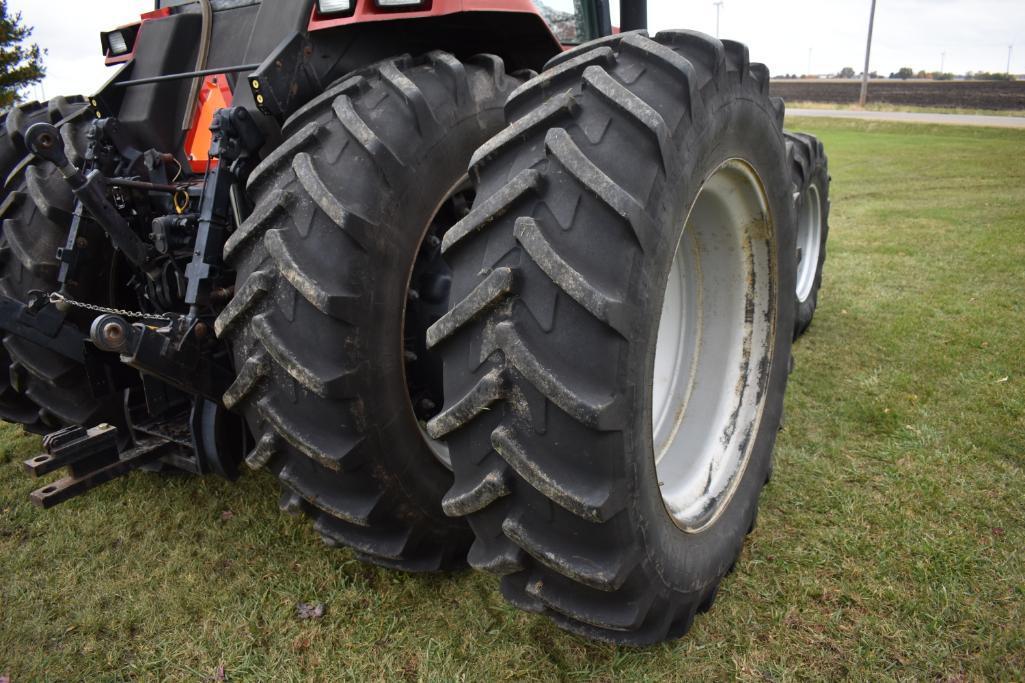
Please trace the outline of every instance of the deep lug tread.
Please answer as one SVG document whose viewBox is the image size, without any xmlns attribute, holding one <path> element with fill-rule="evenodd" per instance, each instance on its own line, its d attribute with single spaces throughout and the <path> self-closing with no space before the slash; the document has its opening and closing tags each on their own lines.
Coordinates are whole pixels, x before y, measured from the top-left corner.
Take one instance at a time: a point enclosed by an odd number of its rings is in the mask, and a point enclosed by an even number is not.
<svg viewBox="0 0 1025 683">
<path fill-rule="evenodd" d="M 777 97 L 771 97 L 770 102 L 773 108 L 775 114 L 777 125 L 782 129 L 784 124 L 786 107 L 783 98 Z"/>
<path fill-rule="evenodd" d="M 445 516 L 441 506 L 442 487 L 431 502 L 409 479 L 419 472 L 394 466 L 412 459 L 403 455 L 410 442 L 383 437 L 404 424 L 379 425 L 375 397 L 365 386 L 381 384 L 378 364 L 391 362 L 386 343 L 373 340 L 385 304 L 391 295 L 390 272 L 397 269 L 394 254 L 408 242 L 394 197 L 422 179 L 425 164 L 438 155 L 452 166 L 451 130 L 457 125 L 478 129 L 479 143 L 496 132 L 502 104 L 517 81 L 506 76 L 500 60 L 492 57 L 464 63 L 439 52 L 415 60 L 406 55 L 367 67 L 334 85 L 295 114 L 285 126 L 286 142 L 260 166 L 248 187 L 255 207 L 249 219 L 228 242 L 224 253 L 239 274 L 240 290 L 218 325 L 240 368 L 239 378 L 229 391 L 234 409 L 244 413 L 259 442 L 247 461 L 272 472 L 280 478 L 288 508 L 308 515 L 327 544 L 350 546 L 361 560 L 408 571 L 433 571 L 463 564 L 471 538 L 464 523 Z M 430 482 L 443 481 L 441 465 L 428 458 L 421 471 Z"/>
<path fill-rule="evenodd" d="M 626 504 L 634 494 L 620 490 L 626 462 L 605 463 L 605 448 L 615 455 L 627 425 L 626 393 L 637 389 L 599 383 L 576 368 L 574 349 L 547 347 L 560 323 L 594 336 L 596 345 L 607 344 L 607 365 L 636 334 L 625 301 L 628 285 L 607 272 L 592 280 L 595 263 L 589 247 L 606 236 L 598 231 L 624 223 L 615 263 L 631 264 L 651 258 L 666 246 L 655 217 L 661 215 L 643 179 L 618 184 L 611 175 L 624 154 L 639 168 L 662 164 L 649 180 L 660 193 L 682 164 L 688 126 L 710 126 L 715 105 L 727 97 L 762 101 L 763 124 L 776 123 L 781 111 L 764 93 L 762 68 L 750 64 L 746 47 L 693 32 L 671 32 L 650 39 L 643 32 L 613 37 L 572 50 L 551 61 L 558 74 L 543 74 L 517 91 L 506 106 L 511 121 L 526 121 L 559 96 L 573 98 L 564 124 L 550 127 L 526 125 L 478 154 L 480 190 L 472 213 L 447 236 L 443 248 L 456 270 L 454 311 L 436 336 L 446 363 L 446 405 L 429 426 L 434 437 L 447 436 L 460 492 L 483 490 L 499 455 L 513 473 L 499 495 L 484 496 L 463 511 L 477 535 L 472 563 L 493 570 L 503 556 L 516 559 L 500 572 L 503 596 L 518 608 L 547 615 L 561 627 L 584 636 L 621 644 L 648 645 L 684 633 L 727 571 L 723 561 L 680 586 L 665 582 L 644 550 Z M 498 267 L 511 269 L 515 286 L 501 289 L 484 283 Z M 564 443 L 593 457 L 576 460 Z M 603 463 L 575 474 L 577 464 Z M 591 216 L 583 231 L 577 221 L 583 215 Z M 555 313 L 543 310 L 548 296 Z M 633 149 L 622 138 L 640 141 Z M 493 452 L 482 453 L 488 438 Z"/>
<path fill-rule="evenodd" d="M 295 206 L 295 197 L 292 193 L 275 189 L 269 201 L 260 205 L 226 241 L 223 253 L 225 261 L 231 262 L 237 251 L 247 245 L 248 241 L 262 236 L 273 222 L 281 216 L 288 213 Z"/>
<path fill-rule="evenodd" d="M 352 137 L 380 167 L 380 172 L 387 182 L 393 182 L 405 170 L 405 165 L 401 160 L 373 131 L 356 111 L 351 98 L 346 95 L 341 95 L 335 99 L 332 106 L 336 116 Z"/>
<path fill-rule="evenodd" d="M 239 371 L 235 380 L 223 396 L 222 400 L 227 410 L 232 410 L 253 393 L 258 387 L 270 374 L 270 363 L 266 353 L 258 352 L 246 360 Z"/>
<path fill-rule="evenodd" d="M 484 509 L 502 497 L 509 495 L 512 478 L 510 470 L 507 464 L 501 460 L 492 458 L 489 462 L 490 466 L 488 470 L 484 475 L 465 482 L 461 486 L 458 480 L 442 500 L 442 508 L 446 514 L 452 517 L 465 516 Z"/>
<path fill-rule="evenodd" d="M 476 569 L 500 576 L 505 576 L 522 571 L 525 567 L 526 552 L 507 539 L 492 539 L 489 543 L 478 537 L 470 548 L 467 559 L 469 565 Z"/>
<path fill-rule="evenodd" d="M 245 461 L 250 468 L 256 470 L 265 467 L 279 452 L 283 441 L 280 436 L 273 432 L 268 432 L 261 436 L 254 448 L 246 457 Z"/>
<path fill-rule="evenodd" d="M 601 170 L 584 154 L 570 135 L 564 129 L 556 128 L 549 131 L 546 136 L 545 145 L 552 158 L 560 164 L 596 198 L 605 204 L 630 226 L 642 250 L 648 252 L 655 247 L 656 229 L 652 220 L 648 217 L 642 204 Z"/>
<path fill-rule="evenodd" d="M 554 68 L 595 49 L 604 47 L 615 48 L 627 37 L 633 35 L 648 36 L 647 30 L 636 30 L 627 32 L 613 34 L 596 39 L 582 45 L 577 46 L 563 52 L 549 60 L 544 67 L 545 71 Z"/>
<path fill-rule="evenodd" d="M 278 442 L 284 441 L 308 458 L 331 470 L 339 471 L 346 468 L 345 463 L 347 459 L 359 457 L 359 453 L 365 437 L 357 435 L 341 443 L 334 441 L 326 444 L 322 435 L 302 434 L 293 429 L 285 415 L 265 397 L 258 404 L 260 415 L 265 419 L 278 436 L 271 439 Z"/>
<path fill-rule="evenodd" d="M 560 480 L 550 472 L 538 467 L 536 461 L 529 456 L 511 428 L 502 424 L 491 433 L 492 447 L 516 472 L 525 481 L 548 498 L 570 512 L 590 521 L 599 522 L 607 521 L 622 505 L 607 486 L 597 490 L 582 484 L 587 480 L 578 473 L 575 478 L 570 477 Z"/>
<path fill-rule="evenodd" d="M 301 353 L 290 348 L 285 332 L 276 330 L 267 313 L 253 318 L 252 323 L 254 334 L 275 363 L 282 368 L 297 382 L 307 390 L 323 398 L 343 398 L 353 396 L 352 378 L 360 373 L 358 368 L 341 368 L 333 367 L 331 361 L 319 356 L 315 364 L 304 362 Z"/>
<path fill-rule="evenodd" d="M 551 68 L 519 87 L 510 97 L 507 108 L 512 112 L 527 101 L 542 98 L 552 91 L 559 90 L 567 82 L 571 83 L 576 81 L 579 73 L 592 65 L 607 66 L 614 62 L 614 52 L 609 46 L 599 46 L 588 50 Z M 517 124 L 520 117 L 513 114 L 509 119 Z"/>
<path fill-rule="evenodd" d="M 3 234 L 13 257 L 33 278 L 48 281 L 56 281 L 58 267 L 56 261 L 51 261 L 40 255 L 33 252 L 33 247 L 38 247 L 38 242 L 25 237 L 29 230 L 29 226 L 19 220 L 13 219 L 6 219 L 3 224 Z"/>
<path fill-rule="evenodd" d="M 480 53 L 469 58 L 468 63 L 482 67 L 488 72 L 497 90 L 505 91 L 507 84 L 507 77 L 511 76 L 518 81 L 528 80 L 529 77 L 521 72 L 516 72 L 512 74 L 507 74 L 504 62 L 501 58 L 496 55 L 488 53 Z"/>
<path fill-rule="evenodd" d="M 56 171 L 51 165 L 46 172 L 35 166 L 28 166 L 25 173 L 26 189 L 29 199 L 48 220 L 56 224 L 65 225 L 70 224 L 74 207 L 74 196 L 67 184 L 58 175 Z"/>
<path fill-rule="evenodd" d="M 635 35 L 627 38 L 623 42 L 624 49 L 631 49 L 644 56 L 649 63 L 656 64 L 679 82 L 687 94 L 686 111 L 687 118 L 693 118 L 693 107 L 699 96 L 696 87 L 697 76 L 694 66 L 691 62 L 672 49 L 655 40 L 643 36 Z"/>
<path fill-rule="evenodd" d="M 620 301 L 609 296 L 568 264 L 554 249 L 545 237 L 539 224 L 535 219 L 528 217 L 519 217 L 515 223 L 514 236 L 530 257 L 561 290 L 600 320 L 604 322 L 621 334 L 625 335 L 631 322 L 629 310 Z"/>
<path fill-rule="evenodd" d="M 413 113 L 417 129 L 422 137 L 428 137 L 436 134 L 439 124 L 429 103 L 424 94 L 416 84 L 400 70 L 396 63 L 385 63 L 380 69 L 380 74 L 383 80 L 392 90 L 395 94 L 402 98 Z"/>
<path fill-rule="evenodd" d="M 599 591 L 610 592 L 618 590 L 626 580 L 634 566 L 628 558 L 614 548 L 570 547 L 568 539 L 560 539 L 559 544 L 554 544 L 536 529 L 529 526 L 519 517 L 507 517 L 502 524 L 502 532 L 541 564 L 566 577 Z"/>
<path fill-rule="evenodd" d="M 215 321 L 215 333 L 220 337 L 230 332 L 260 301 L 273 288 L 273 277 L 268 270 L 253 272 Z"/>
<path fill-rule="evenodd" d="M 465 298 L 454 306 L 427 331 L 427 347 L 433 348 L 457 332 L 467 324 L 493 307 L 515 290 L 515 273 L 511 268 L 501 267 L 494 270 Z"/>
<path fill-rule="evenodd" d="M 701 32 L 684 30 L 673 30 L 657 33 L 655 41 L 686 53 L 692 64 L 703 67 L 707 75 L 706 82 L 717 78 L 726 68 L 726 50 L 722 42 L 715 38 Z M 700 83 L 698 87 L 703 87 L 704 83 Z"/>
<path fill-rule="evenodd" d="M 496 369 L 482 377 L 473 388 L 447 409 L 435 416 L 428 424 L 427 431 L 432 438 L 440 440 L 468 423 L 495 403 L 506 397 L 508 393 L 508 382 L 503 371 Z"/>
<path fill-rule="evenodd" d="M 514 204 L 528 193 L 539 189 L 542 181 L 540 173 L 534 169 L 525 169 L 501 190 L 479 206 L 475 206 L 471 213 L 450 229 L 443 237 L 442 253 L 447 253 L 468 236 L 482 229 L 512 209 Z"/>
<path fill-rule="evenodd" d="M 75 370 L 79 368 L 78 364 L 64 357 L 53 354 L 42 355 L 34 353 L 35 345 L 25 339 L 11 335 L 6 335 L 3 339 L 3 344 L 11 358 L 33 376 L 55 386 L 67 386 L 77 379 L 74 375 Z"/>
<path fill-rule="evenodd" d="M 331 85 L 322 93 L 301 107 L 288 118 L 282 127 L 282 137 L 291 137 L 298 128 L 308 124 L 311 116 L 316 117 L 322 110 L 326 103 L 333 102 L 340 96 L 349 96 L 360 92 L 366 87 L 367 81 L 363 75 L 355 74 L 346 76 Z"/>
<path fill-rule="evenodd" d="M 281 276 L 308 301 L 324 314 L 343 321 L 355 319 L 355 312 L 360 303 L 360 295 L 349 291 L 331 292 L 300 263 L 300 257 L 294 248 L 289 245 L 289 233 L 284 230 L 273 229 L 265 234 L 264 240 L 267 251 L 274 261 Z"/>
<path fill-rule="evenodd" d="M 316 474 L 297 471 L 300 466 L 296 460 L 284 465 L 278 476 L 283 483 L 301 496 L 307 503 L 328 514 L 356 526 L 370 528 L 376 510 L 384 495 L 379 491 L 363 491 L 353 486 L 353 482 L 349 482 L 348 488 L 340 490 L 336 485 L 327 485 L 320 479 L 321 485 L 317 485 Z"/>
<path fill-rule="evenodd" d="M 764 64 L 760 63 L 752 63 L 750 66 L 750 73 L 757 81 L 759 85 L 761 94 L 768 96 L 770 83 L 770 75 L 768 67 Z"/>
<path fill-rule="evenodd" d="M 660 162 L 664 173 L 674 153 L 670 139 L 670 131 L 663 117 L 654 109 L 600 67 L 589 67 L 584 73 L 584 81 L 589 85 L 611 105 L 649 131 L 655 140 L 660 152 Z"/>
<path fill-rule="evenodd" d="M 453 95 L 456 105 L 462 105 L 470 100 L 470 94 L 466 70 L 462 62 L 450 54 L 436 49 L 426 54 L 426 58 L 429 62 L 440 73 L 444 73 L 452 85 Z"/>
<path fill-rule="evenodd" d="M 470 168 L 477 172 L 489 160 L 498 156 L 534 131 L 548 129 L 563 115 L 572 113 L 575 101 L 573 95 L 567 92 L 558 95 L 549 100 L 541 107 L 513 123 L 478 149 L 470 163 Z"/>
<path fill-rule="evenodd" d="M 750 64 L 749 49 L 745 44 L 730 40 L 723 40 L 722 43 L 725 49 L 728 64 L 730 71 L 737 74 L 741 82 L 745 81 L 750 75 Z"/>
<path fill-rule="evenodd" d="M 539 361 L 538 357 L 530 350 L 512 322 L 506 321 L 495 325 L 493 336 L 495 348 L 504 352 L 507 363 L 551 402 L 578 421 L 591 428 L 602 431 L 620 429 L 622 416 L 622 402 L 615 397 L 603 399 L 578 393 L 558 375 Z"/>
<path fill-rule="evenodd" d="M 375 227 L 372 222 L 355 214 L 351 209 L 347 209 L 332 193 L 318 172 L 310 155 L 306 153 L 296 154 L 293 167 L 296 177 L 307 194 L 344 234 L 348 235 L 362 250 L 366 251 L 368 242 L 371 238 L 370 232 Z"/>
<path fill-rule="evenodd" d="M 525 587 L 528 594 L 540 601 L 549 609 L 596 627 L 618 631 L 632 631 L 643 624 L 656 597 L 654 592 L 640 592 L 635 598 L 616 603 L 610 603 L 604 599 L 604 593 L 582 588 L 566 581 L 556 575 L 543 575 L 539 573 L 528 580 Z"/>
<path fill-rule="evenodd" d="M 247 183 L 247 191 L 252 194 L 256 192 L 264 182 L 284 165 L 290 164 L 299 152 L 312 146 L 316 141 L 320 128 L 317 123 L 311 122 L 305 126 L 272 151 L 252 172 Z"/>
</svg>

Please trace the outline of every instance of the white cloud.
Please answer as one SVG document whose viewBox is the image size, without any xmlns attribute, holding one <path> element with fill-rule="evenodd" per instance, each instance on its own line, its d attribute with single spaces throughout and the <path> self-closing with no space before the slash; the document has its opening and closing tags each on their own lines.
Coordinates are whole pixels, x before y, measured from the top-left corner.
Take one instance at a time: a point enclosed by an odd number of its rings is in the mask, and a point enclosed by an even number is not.
<svg viewBox="0 0 1025 683">
<path fill-rule="evenodd" d="M 22 13 L 25 24 L 35 28 L 32 40 L 49 51 L 44 60 L 48 75 L 40 88 L 33 88 L 29 94 L 35 98 L 74 94 L 90 94 L 99 88 L 114 72 L 103 64 L 99 33 L 138 20 L 140 14 L 155 8 L 152 0 L 9 0 L 9 9 Z"/>
</svg>

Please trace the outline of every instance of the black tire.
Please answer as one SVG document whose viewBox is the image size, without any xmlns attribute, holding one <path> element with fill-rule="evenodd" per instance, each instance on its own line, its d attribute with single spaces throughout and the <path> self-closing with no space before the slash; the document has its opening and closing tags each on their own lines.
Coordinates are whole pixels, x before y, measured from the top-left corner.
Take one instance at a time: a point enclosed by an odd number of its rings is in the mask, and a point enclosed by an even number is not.
<svg viewBox="0 0 1025 683">
<path fill-rule="evenodd" d="M 57 288 L 57 249 L 64 245 L 74 205 L 73 196 L 53 165 L 35 158 L 28 163 L 20 166 L 10 178 L 0 212 L 4 231 L 0 239 L 0 294 L 25 302 L 32 291 L 50 292 Z M 23 425 L 30 431 L 42 433 L 70 425 L 93 425 L 100 422 L 121 423 L 122 411 L 120 394 L 99 400 L 93 397 L 84 369 L 81 365 L 23 339 L 7 334 L 3 340 L 3 352 L 0 356 L 0 418 Z M 78 163 L 85 148 L 89 120 L 88 111 L 82 98 L 56 98 L 45 104 L 32 103 L 20 106 L 8 114 L 4 123 L 5 135 L 0 146 L 7 158 L 18 158 L 17 165 L 27 152 L 24 147 L 24 134 L 31 125 L 43 121 L 61 125 L 61 132 L 72 161 Z M 68 289 L 74 298 L 88 299 L 97 282 L 86 282 Z"/>
<path fill-rule="evenodd" d="M 465 63 L 436 51 L 417 61 L 405 56 L 369 68 L 343 80 L 291 117 L 283 131 L 285 141 L 255 170 L 248 187 L 256 209 L 226 244 L 225 257 L 237 270 L 236 296 L 216 322 L 217 333 L 231 344 L 239 378 L 225 395 L 225 403 L 245 416 L 258 445 L 247 458 L 249 466 L 270 468 L 284 484 L 283 509 L 308 513 L 325 542 L 349 546 L 365 561 L 410 571 L 432 571 L 463 564 L 471 536 L 465 522 L 444 516 L 439 502 L 452 481 L 451 473 L 432 455 L 410 403 L 404 373 L 403 319 L 411 270 L 426 229 L 444 198 L 464 176 L 472 151 L 504 125 L 502 104 L 519 81 L 506 75 L 500 59 L 482 55 Z"/>
<path fill-rule="evenodd" d="M 749 62 L 746 47 L 692 32 L 663 32 L 653 39 L 640 32 L 617 36 L 564 53 L 511 97 L 507 110 L 510 127 L 476 154 L 472 171 L 480 176 L 473 212 L 445 236 L 444 251 L 454 273 L 450 313 L 429 330 L 428 339 L 444 356 L 446 407 L 428 426 L 434 438 L 447 438 L 456 480 L 444 503 L 447 512 L 468 518 L 477 538 L 468 555 L 471 565 L 500 575 L 503 595 L 517 607 L 548 616 L 563 628 L 588 637 L 641 646 L 684 634 L 697 612 L 710 607 L 723 577 L 730 571 L 755 520 L 759 494 L 767 478 L 786 385 L 793 317 L 792 200 L 782 132 L 782 101 L 768 98 L 768 69 Z M 675 525 L 661 499 L 652 448 L 650 387 L 663 292 L 688 210 L 710 169 L 735 156 L 747 160 L 763 180 L 772 221 L 765 224 L 765 255 L 776 260 L 772 314 L 763 323 L 772 342 L 757 366 L 761 420 L 742 442 L 753 444 L 733 496 L 708 530 L 686 534 Z"/>
<path fill-rule="evenodd" d="M 71 97 L 58 97 L 44 103 L 34 101 L 17 105 L 8 112 L 0 116 L 0 200 L 6 197 L 9 189 L 6 182 L 14 169 L 28 154 L 24 141 L 24 135 L 30 126 L 44 121 L 57 126 L 69 117 L 74 117 L 86 108 L 85 98 L 78 96 Z"/>
<path fill-rule="evenodd" d="M 819 293 L 821 289 L 829 229 L 830 202 L 829 197 L 831 179 L 828 169 L 828 159 L 821 141 L 809 134 L 785 132 L 792 168 L 792 178 L 797 206 L 796 216 L 798 223 L 796 234 L 798 245 L 798 286 L 797 291 L 794 335 L 795 339 L 803 335 L 810 326 L 817 308 Z M 815 230 L 818 234 L 818 252 L 812 277 L 810 289 L 800 292 L 800 275 L 802 262 L 806 255 L 801 252 L 802 222 L 806 223 L 805 230 Z"/>
</svg>

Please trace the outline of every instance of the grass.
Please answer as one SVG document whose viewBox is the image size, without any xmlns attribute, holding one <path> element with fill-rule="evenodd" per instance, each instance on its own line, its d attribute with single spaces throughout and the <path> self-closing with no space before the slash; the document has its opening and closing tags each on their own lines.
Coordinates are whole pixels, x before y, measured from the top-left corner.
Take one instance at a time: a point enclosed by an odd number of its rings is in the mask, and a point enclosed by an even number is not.
<svg viewBox="0 0 1025 683">
<path fill-rule="evenodd" d="M 1002 110 L 994 110 L 956 107 L 899 105 L 884 103 L 875 103 L 869 102 L 863 107 L 853 104 L 832 103 L 804 101 L 791 101 L 787 100 L 787 109 L 806 109 L 829 110 L 891 112 L 928 113 L 963 115 L 996 116 L 1018 117 L 1025 116 L 1025 110 L 1018 109 Z"/>
<path fill-rule="evenodd" d="M 588 643 L 503 603 L 493 578 L 477 573 L 417 578 L 361 565 L 346 551 L 326 551 L 305 522 L 279 514 L 275 486 L 268 476 L 249 474 L 238 483 L 136 474 L 47 513 L 32 509 L 25 496 L 37 485 L 22 474 L 19 461 L 39 451 L 39 440 L 8 426 L 0 431 L 0 667 L 13 681 L 141 679 L 211 680 L 222 667 L 230 680 L 333 681 L 346 679 L 747 680 L 840 679 L 964 680 L 1017 678 L 1025 671 L 1025 353 L 1021 339 L 1025 325 L 1025 131 L 796 119 L 790 125 L 822 136 L 829 150 L 834 181 L 830 256 L 820 311 L 808 336 L 798 346 L 774 480 L 763 495 L 760 521 L 718 602 L 685 639 L 642 651 Z M 327 614 L 316 622 L 295 619 L 297 602 L 325 602 Z"/>
</svg>

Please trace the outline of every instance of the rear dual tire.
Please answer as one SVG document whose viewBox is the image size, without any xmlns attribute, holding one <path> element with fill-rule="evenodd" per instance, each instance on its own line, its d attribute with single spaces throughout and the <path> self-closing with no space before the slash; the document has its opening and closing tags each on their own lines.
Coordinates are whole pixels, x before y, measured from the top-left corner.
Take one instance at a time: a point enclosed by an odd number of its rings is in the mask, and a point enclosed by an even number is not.
<svg viewBox="0 0 1025 683">
<path fill-rule="evenodd" d="M 256 169 L 248 185 L 255 209 L 226 245 L 225 258 L 237 271 L 237 295 L 217 321 L 217 333 L 232 346 L 238 377 L 225 396 L 226 405 L 244 414 L 258 443 L 246 462 L 273 471 L 283 484 L 283 508 L 308 514 L 327 544 L 349 546 L 365 561 L 409 571 L 430 571 L 463 565 L 471 536 L 464 521 L 445 517 L 439 502 L 451 483 L 451 475 L 423 432 L 407 386 L 406 366 L 417 353 L 415 340 L 425 329 L 405 329 L 408 292 L 418 254 L 438 247 L 424 239 L 445 200 L 458 192 L 473 150 L 504 126 L 502 103 L 520 81 L 506 75 L 500 59 L 484 55 L 465 63 L 436 51 L 419 60 L 403 57 L 363 70 L 337 84 L 294 115 L 284 126 L 285 141 Z"/>
<path fill-rule="evenodd" d="M 798 255 L 794 339 L 803 335 L 809 328 L 816 312 L 826 258 L 826 245 L 829 233 L 829 221 L 830 205 L 829 195 L 831 179 L 828 169 L 828 160 L 821 141 L 809 134 L 786 132 L 785 136 L 791 161 L 791 174 L 796 200 L 796 236 Z"/>
<path fill-rule="evenodd" d="M 476 535 L 469 563 L 501 576 L 502 592 L 512 603 L 586 637 L 642 646 L 685 633 L 698 612 L 709 608 L 755 522 L 759 494 L 768 477 L 787 378 L 793 326 L 793 210 L 782 130 L 782 102 L 768 97 L 768 70 L 749 61 L 746 47 L 688 31 L 647 36 L 643 32 L 621 35 L 571 51 L 553 60 L 547 71 L 515 92 L 506 108 L 511 126 L 477 153 L 471 171 L 480 177 L 473 213 L 447 233 L 443 249 L 454 271 L 451 312 L 428 331 L 428 340 L 445 358 L 445 409 L 429 426 L 433 437 L 447 439 L 456 479 L 444 502 L 447 513 L 467 518 Z M 658 368 L 669 368 L 670 381 L 656 386 Z M 711 472 L 705 487 L 695 463 Z M 656 464 L 656 440 L 666 455 Z M 688 451 L 691 438 L 704 445 Z"/>
</svg>

